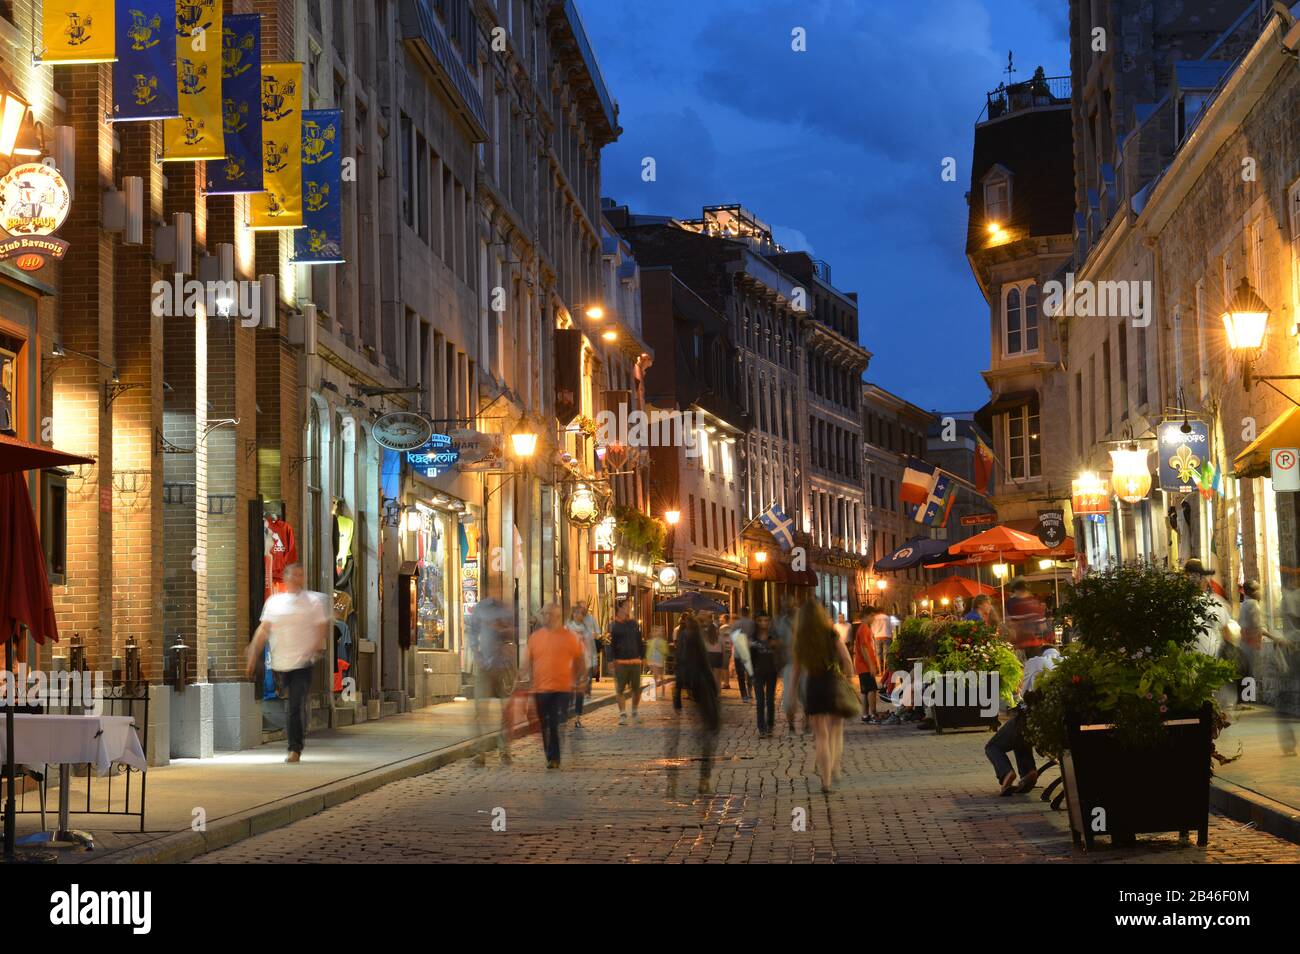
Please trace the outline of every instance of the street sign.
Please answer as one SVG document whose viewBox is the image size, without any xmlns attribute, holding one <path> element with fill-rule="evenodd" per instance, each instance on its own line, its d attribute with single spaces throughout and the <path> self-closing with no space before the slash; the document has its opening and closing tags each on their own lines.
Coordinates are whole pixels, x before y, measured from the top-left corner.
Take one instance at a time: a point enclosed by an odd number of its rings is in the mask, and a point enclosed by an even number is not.
<svg viewBox="0 0 1300 954">
<path fill-rule="evenodd" d="M 962 526 L 973 526 L 992 525 L 996 523 L 997 517 L 996 513 L 983 513 L 961 516 L 960 521 Z"/>
<path fill-rule="evenodd" d="M 1294 448 L 1277 448 L 1270 451 L 1271 473 L 1274 492 L 1289 492 L 1300 491 L 1300 449 Z"/>
</svg>

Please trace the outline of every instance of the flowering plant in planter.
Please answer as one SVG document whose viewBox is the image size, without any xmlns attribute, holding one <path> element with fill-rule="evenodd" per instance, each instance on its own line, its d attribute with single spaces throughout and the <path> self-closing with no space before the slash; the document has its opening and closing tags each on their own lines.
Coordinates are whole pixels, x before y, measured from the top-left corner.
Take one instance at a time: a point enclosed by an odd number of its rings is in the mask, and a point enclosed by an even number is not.
<svg viewBox="0 0 1300 954">
<path fill-rule="evenodd" d="M 1114 724 L 1116 740 L 1126 748 L 1148 748 L 1159 744 L 1166 734 L 1165 721 L 1177 717 L 1195 717 L 1208 705 L 1212 709 L 1215 733 L 1227 723 L 1214 698 L 1218 688 L 1238 677 L 1234 664 L 1198 652 L 1192 647 L 1200 633 L 1213 624 L 1212 600 L 1192 580 L 1163 566 L 1146 562 L 1111 566 L 1076 583 L 1060 610 L 1071 622 L 1079 641 L 1068 646 L 1060 663 L 1040 679 L 1030 700 L 1026 733 L 1036 749 L 1056 755 L 1068 748 L 1067 721 Z"/>
<path fill-rule="evenodd" d="M 903 620 L 889 645 L 886 664 L 888 669 L 892 672 L 908 670 L 916 659 L 928 659 L 934 655 L 941 626 L 929 618 L 913 616 Z"/>
<path fill-rule="evenodd" d="M 995 628 L 978 621 L 954 621 L 943 626 L 936 641 L 934 653 L 924 664 L 927 671 L 964 673 L 969 672 L 997 672 L 999 681 L 998 686 L 1000 698 L 1009 705 L 1013 705 L 1023 673 L 1023 667 L 1009 644 L 1000 638 Z"/>
</svg>

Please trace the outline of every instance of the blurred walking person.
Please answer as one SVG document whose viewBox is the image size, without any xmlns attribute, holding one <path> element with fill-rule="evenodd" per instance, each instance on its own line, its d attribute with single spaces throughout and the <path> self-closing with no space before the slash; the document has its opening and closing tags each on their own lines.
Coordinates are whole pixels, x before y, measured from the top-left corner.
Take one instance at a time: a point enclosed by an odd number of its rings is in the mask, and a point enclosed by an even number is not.
<svg viewBox="0 0 1300 954">
<path fill-rule="evenodd" d="M 645 652 L 644 639 L 639 624 L 630 617 L 632 604 L 630 599 L 626 599 L 616 608 L 615 617 L 609 628 L 609 651 L 614 660 L 615 670 L 615 697 L 619 712 L 619 725 L 626 725 L 628 721 L 624 692 L 631 691 L 631 718 L 634 723 L 638 721 L 638 708 L 641 691 L 641 667 Z"/>
<path fill-rule="evenodd" d="M 654 626 L 651 630 L 651 638 L 647 641 L 646 662 L 654 681 L 653 697 L 656 702 L 661 698 L 668 648 L 663 626 Z"/>
<path fill-rule="evenodd" d="M 563 614 L 559 604 L 551 603 L 542 608 L 543 625 L 529 636 L 526 648 L 526 655 L 548 769 L 558 769 L 560 765 L 560 728 L 569 699 L 581 682 L 585 656 L 582 643 L 574 632 L 563 625 Z"/>
<path fill-rule="evenodd" d="M 490 596 L 476 605 L 470 615 L 468 631 L 475 681 L 474 711 L 477 736 L 485 733 L 490 698 L 500 700 L 498 747 L 501 761 L 506 764 L 511 763 L 510 740 L 512 727 L 509 723 L 509 709 L 507 701 L 514 691 L 518 673 L 518 659 L 513 611 L 499 599 Z M 474 758 L 477 765 L 487 764 L 485 754 L 481 752 Z"/>
<path fill-rule="evenodd" d="M 596 639 L 594 627 L 587 624 L 590 618 L 583 603 L 579 602 L 572 607 L 570 619 L 564 625 L 576 634 L 582 643 L 584 651 L 585 678 L 574 693 L 572 702 L 575 714 L 574 729 L 581 729 L 585 698 L 590 696 L 591 678 L 596 662 Z"/>
<path fill-rule="evenodd" d="M 843 749 L 843 724 L 847 713 L 841 694 L 841 687 L 853 665 L 847 647 L 838 635 L 821 603 L 810 599 L 802 604 L 796 618 L 792 675 L 797 684 L 800 679 L 806 677 L 804 709 L 814 736 L 816 764 L 823 792 L 831 792 L 840 773 Z"/>
<path fill-rule="evenodd" d="M 771 618 L 766 612 L 759 612 L 756 617 L 756 629 L 754 637 L 750 644 L 750 654 L 753 670 L 753 692 L 755 703 L 758 733 L 762 737 L 770 737 L 774 730 L 776 686 L 779 675 L 785 664 L 785 646 L 771 629 Z"/>
<path fill-rule="evenodd" d="M 284 592 L 275 594 L 266 600 L 259 624 L 248 647 L 246 659 L 246 671 L 250 679 L 268 641 L 270 645 L 270 666 L 287 693 L 286 729 L 288 753 L 285 762 L 299 763 L 304 746 L 307 727 L 307 700 L 314 664 L 322 656 L 331 626 L 330 604 L 325 594 L 303 589 L 305 571 L 300 563 L 291 563 L 283 571 Z"/>
<path fill-rule="evenodd" d="M 725 613 L 718 617 L 718 629 L 722 645 L 722 681 L 721 686 L 724 690 L 730 688 L 730 675 L 733 653 L 733 645 L 731 637 L 732 626 L 731 617 Z"/>
<path fill-rule="evenodd" d="M 772 623 L 772 631 L 782 645 L 783 667 L 781 671 L 782 693 L 782 707 L 786 716 L 788 731 L 794 733 L 796 726 L 796 713 L 802 706 L 805 687 L 795 678 L 793 669 L 794 645 L 796 638 L 794 623 L 795 616 L 788 597 L 782 599 L 780 612 Z M 808 726 L 805 718 L 805 731 Z"/>
<path fill-rule="evenodd" d="M 739 617 L 733 622 L 730 632 L 737 685 L 742 701 L 750 702 L 753 670 L 749 647 L 755 631 L 754 621 L 751 617 L 749 606 L 741 607 Z"/>
<path fill-rule="evenodd" d="M 882 667 L 877 652 L 877 621 L 884 617 L 884 612 L 876 606 L 868 606 L 863 613 L 861 621 L 854 634 L 852 655 L 854 671 L 857 677 L 864 704 L 864 711 L 861 717 L 863 723 L 879 723 L 878 707 Z"/>
<path fill-rule="evenodd" d="M 713 614 L 705 612 L 702 618 L 701 628 L 709 666 L 712 672 L 717 685 L 720 691 L 723 682 L 724 658 L 722 639 L 718 626 L 713 622 Z"/>
<path fill-rule="evenodd" d="M 711 773 L 714 754 L 721 721 L 720 692 L 717 679 L 709 658 L 700 622 L 694 616 L 684 616 L 678 628 L 678 637 L 676 643 L 676 682 L 689 692 L 695 717 L 697 721 L 701 755 L 698 792 L 707 794 L 711 789 Z M 675 716 L 669 732 L 666 762 L 669 768 L 670 796 L 676 795 L 677 756 L 682 724 L 681 705 L 677 702 Z"/>
</svg>

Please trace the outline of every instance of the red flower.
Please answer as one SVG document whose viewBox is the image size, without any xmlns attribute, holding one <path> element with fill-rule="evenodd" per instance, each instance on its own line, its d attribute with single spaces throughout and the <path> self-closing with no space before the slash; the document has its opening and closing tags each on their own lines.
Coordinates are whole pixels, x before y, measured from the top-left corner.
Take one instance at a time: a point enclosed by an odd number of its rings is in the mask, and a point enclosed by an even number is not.
<svg viewBox="0 0 1300 954">
<path fill-rule="evenodd" d="M 1075 674 L 1072 678 L 1072 683 L 1077 684 L 1081 683 L 1081 676 Z"/>
</svg>

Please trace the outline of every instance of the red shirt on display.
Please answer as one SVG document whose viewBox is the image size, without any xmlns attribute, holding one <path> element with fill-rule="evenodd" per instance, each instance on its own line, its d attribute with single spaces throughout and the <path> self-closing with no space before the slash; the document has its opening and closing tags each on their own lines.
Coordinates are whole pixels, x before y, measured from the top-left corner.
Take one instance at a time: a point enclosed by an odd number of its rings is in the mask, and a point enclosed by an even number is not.
<svg viewBox="0 0 1300 954">
<path fill-rule="evenodd" d="M 271 581 L 282 582 L 284 570 L 287 565 L 297 562 L 296 544 L 293 531 L 289 523 L 284 520 L 271 519 L 266 521 L 266 527 L 271 536 Z"/>
</svg>

